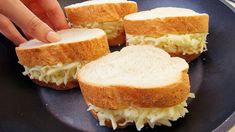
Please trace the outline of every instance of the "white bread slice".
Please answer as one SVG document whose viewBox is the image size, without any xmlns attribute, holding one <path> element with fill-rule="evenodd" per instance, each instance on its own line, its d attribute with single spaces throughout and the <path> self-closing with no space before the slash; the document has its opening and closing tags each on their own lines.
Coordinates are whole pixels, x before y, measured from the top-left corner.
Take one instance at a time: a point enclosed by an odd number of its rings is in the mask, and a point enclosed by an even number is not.
<svg viewBox="0 0 235 132">
<path fill-rule="evenodd" d="M 79 85 L 76 80 L 77 71 L 85 64 L 106 54 L 110 52 L 109 49 L 107 39 L 105 32 L 100 29 L 67 29 L 58 32 L 61 38 L 60 42 L 52 43 L 44 43 L 35 39 L 22 44 L 16 48 L 16 53 L 18 57 L 20 64 L 24 66 L 25 70 L 24 75 L 28 75 L 34 82 L 42 86 L 50 87 L 56 89 L 63 90 L 72 88 Z"/>
<path fill-rule="evenodd" d="M 120 0 L 94 0 L 92 1 L 86 1 L 84 2 L 71 5 L 65 7 L 65 11 L 70 22 L 75 25 L 78 25 L 86 23 L 97 22 L 106 22 L 117 21 L 121 19 L 125 16 L 131 13 L 133 13 L 137 11 L 137 3 L 132 1 Z"/>
<path fill-rule="evenodd" d="M 203 14 L 198 13 L 190 9 L 181 8 L 173 7 L 160 7 L 162 8 L 151 9 L 153 10 L 139 12 L 137 13 L 130 14 L 124 17 L 124 24 L 127 34 L 136 35 L 152 35 L 156 37 L 159 37 L 168 34 L 182 34 L 203 33 L 208 33 L 208 26 L 209 18 L 208 14 L 203 13 Z"/>
<path fill-rule="evenodd" d="M 68 18 L 71 23 L 72 23 L 73 27 L 77 27 L 96 28 L 100 28 L 104 30 L 107 33 L 109 45 L 114 46 L 120 44 L 125 43 L 125 35 L 123 25 L 123 20 L 122 22 L 123 17 L 127 15 L 128 14 L 133 13 L 137 11 L 137 6 L 136 2 L 123 0 L 94 0 L 92 1 L 86 1 L 84 2 L 71 5 L 65 7 L 65 11 Z"/>
<path fill-rule="evenodd" d="M 58 33 L 62 39 L 58 42 L 54 43 L 44 43 L 35 39 L 22 44 L 18 47 L 16 47 L 16 51 L 19 61 L 20 64 L 30 67 L 38 65 L 42 66 L 47 65 L 52 65 L 60 63 L 70 63 L 76 61 L 90 61 L 110 52 L 109 49 L 107 42 L 107 38 L 105 34 L 106 33 L 99 29 L 77 29 L 73 28 L 75 29 L 68 29 L 60 31 Z"/>
<path fill-rule="evenodd" d="M 209 18 L 208 14 L 201 14 L 189 9 L 172 7 L 162 7 L 146 11 L 130 14 L 124 17 L 124 25 L 125 31 L 127 35 L 127 44 L 131 45 L 135 45 L 137 41 L 142 41 L 137 44 L 150 44 L 162 48 L 172 55 L 174 55 L 182 57 L 189 61 L 195 59 L 206 47 L 205 45 L 206 41 L 206 37 L 208 33 Z M 142 40 L 135 40 L 140 39 Z"/>
<path fill-rule="evenodd" d="M 188 74 L 187 73 L 188 69 L 188 65 L 185 60 L 177 57 L 170 57 L 168 53 L 158 48 L 155 48 L 151 46 L 127 46 L 120 51 L 114 52 L 96 60 L 85 65 L 80 71 L 78 77 L 80 87 L 84 97 L 86 101 L 98 107 L 110 109 L 116 109 L 125 108 L 130 106 L 135 107 L 149 108 L 156 107 L 167 107 L 174 106 L 186 100 L 189 94 L 189 87 L 190 87 Z"/>
</svg>

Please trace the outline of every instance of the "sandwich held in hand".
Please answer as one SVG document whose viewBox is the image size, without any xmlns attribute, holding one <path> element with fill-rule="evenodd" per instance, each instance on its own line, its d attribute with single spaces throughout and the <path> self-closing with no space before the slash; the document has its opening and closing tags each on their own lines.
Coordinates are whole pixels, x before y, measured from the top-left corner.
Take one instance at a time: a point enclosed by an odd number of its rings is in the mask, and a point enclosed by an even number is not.
<svg viewBox="0 0 235 132">
<path fill-rule="evenodd" d="M 163 8 L 158 8 L 147 11 L 143 11 L 141 12 L 135 13 L 125 16 L 124 20 L 124 24 L 127 40 L 127 45 L 152 45 L 163 49 L 173 56 L 181 57 L 189 61 L 193 60 L 201 54 L 206 48 L 206 39 L 208 32 L 208 25 L 209 17 L 206 13 L 201 14 L 189 9 L 170 7 L 161 7 Z"/>
<path fill-rule="evenodd" d="M 23 74 L 28 76 L 37 84 L 42 86 L 49 87 L 59 90 L 63 90 L 70 89 L 74 87 L 78 86 L 77 77 L 77 73 L 83 65 L 104 55 L 110 52 L 109 49 L 107 39 L 105 32 L 100 29 L 68 29 L 57 32 L 61 38 L 60 42 L 50 43 L 44 43 L 35 39 L 22 44 L 16 48 L 16 52 L 19 60 L 19 63 L 24 66 L 25 72 L 24 70 Z"/>
<path fill-rule="evenodd" d="M 65 11 L 69 20 L 72 24 L 73 27 L 75 27 L 98 28 L 103 29 L 106 33 L 108 37 L 108 41 L 110 46 L 118 45 L 124 43 L 125 43 L 125 36 L 123 24 L 123 17 L 127 15 L 128 14 L 137 12 L 137 6 L 136 2 L 124 0 L 93 0 L 75 4 L 65 7 Z"/>
<path fill-rule="evenodd" d="M 140 130 L 147 124 L 152 128 L 156 125 L 162 125 L 171 126 L 170 121 L 175 121 L 180 118 L 185 116 L 188 111 L 185 107 L 187 106 L 186 100 L 190 95 L 190 85 L 188 73 L 189 66 L 185 60 L 178 57 L 171 57 L 168 53 L 161 49 L 150 46 L 128 46 L 119 51 L 117 51 L 107 55 L 87 64 L 80 70 L 78 77 L 80 87 L 84 98 L 89 108 L 88 110 L 92 113 L 95 118 L 98 119 L 101 126 L 105 126 L 112 127 L 113 129 L 126 127 L 128 125 L 135 124 L 137 129 Z"/>
</svg>

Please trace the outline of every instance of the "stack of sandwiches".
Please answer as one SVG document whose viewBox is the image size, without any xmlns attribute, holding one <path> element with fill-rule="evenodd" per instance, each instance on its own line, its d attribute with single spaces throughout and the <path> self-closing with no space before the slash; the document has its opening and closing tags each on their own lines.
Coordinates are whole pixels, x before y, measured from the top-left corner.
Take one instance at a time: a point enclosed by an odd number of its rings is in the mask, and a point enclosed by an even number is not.
<svg viewBox="0 0 235 132">
<path fill-rule="evenodd" d="M 23 74 L 30 77 L 36 84 L 58 90 L 65 90 L 80 86 L 83 97 L 88 106 L 88 111 L 98 120 L 100 125 L 114 128 L 122 128 L 134 124 L 139 131 L 146 125 L 149 125 L 152 129 L 156 125 L 160 125 L 171 126 L 170 121 L 175 121 L 188 113 L 186 99 L 195 97 L 190 92 L 190 84 L 188 70 L 189 66 L 187 62 L 191 61 L 198 57 L 202 52 L 206 50 L 206 39 L 208 32 L 208 26 L 209 18 L 207 14 L 201 14 L 189 9 L 170 7 L 163 7 L 137 13 L 137 6 L 136 2 L 123 0 L 93 0 L 72 5 L 65 7 L 66 14 L 73 28 L 64 30 L 58 32 L 62 40 L 55 43 L 44 43 L 37 40 L 32 40 L 22 44 L 15 49 L 20 63 L 25 69 Z M 109 46 L 119 45 L 124 43 L 128 45 L 120 51 L 110 53 Z"/>
</svg>

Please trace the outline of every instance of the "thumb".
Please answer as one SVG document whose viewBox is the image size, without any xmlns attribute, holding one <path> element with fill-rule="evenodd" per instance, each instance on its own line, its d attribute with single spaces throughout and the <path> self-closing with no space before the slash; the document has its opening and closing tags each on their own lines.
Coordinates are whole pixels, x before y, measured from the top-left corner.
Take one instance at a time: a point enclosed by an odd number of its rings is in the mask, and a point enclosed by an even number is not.
<svg viewBox="0 0 235 132">
<path fill-rule="evenodd" d="M 10 0 L 4 1 L 4 2 L 0 0 L 0 5 L 5 5 L 6 6 L 0 7 L 0 12 L 9 18 L 24 31 L 31 35 L 33 37 L 44 42 L 56 42 L 60 40 L 60 39 L 59 35 L 55 32 L 46 24 L 42 21 L 27 8 L 21 1 L 17 0 Z"/>
</svg>

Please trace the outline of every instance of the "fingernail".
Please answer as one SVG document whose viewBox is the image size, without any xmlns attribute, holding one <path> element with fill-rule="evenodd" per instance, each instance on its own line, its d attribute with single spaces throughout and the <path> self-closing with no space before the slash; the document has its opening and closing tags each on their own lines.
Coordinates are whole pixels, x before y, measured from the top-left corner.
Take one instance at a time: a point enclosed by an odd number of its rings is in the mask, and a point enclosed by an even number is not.
<svg viewBox="0 0 235 132">
<path fill-rule="evenodd" d="M 60 37 L 56 32 L 53 31 L 49 31 L 51 32 L 48 32 L 47 37 L 46 36 L 47 41 L 52 42 L 56 42 L 62 39 Z"/>
</svg>

